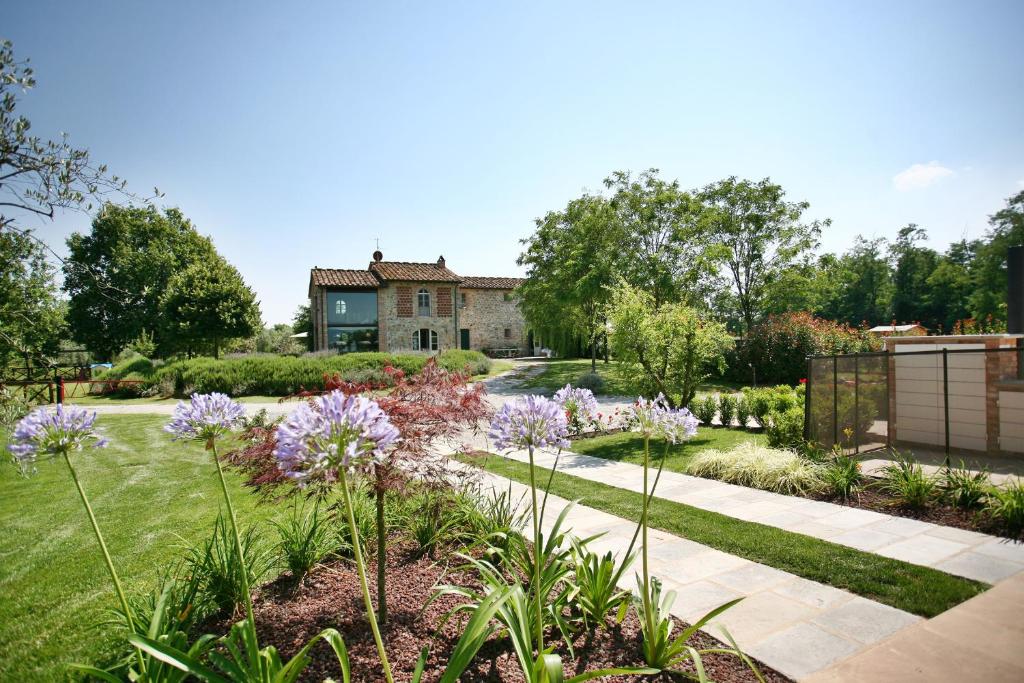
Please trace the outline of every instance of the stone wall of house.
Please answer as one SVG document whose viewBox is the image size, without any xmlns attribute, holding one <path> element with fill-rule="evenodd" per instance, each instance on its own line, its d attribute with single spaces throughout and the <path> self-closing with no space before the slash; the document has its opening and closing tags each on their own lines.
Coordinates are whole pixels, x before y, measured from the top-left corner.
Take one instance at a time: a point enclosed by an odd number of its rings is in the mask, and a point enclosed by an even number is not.
<svg viewBox="0 0 1024 683">
<path fill-rule="evenodd" d="M 527 326 L 516 300 L 505 300 L 509 290 L 487 289 L 459 289 L 459 327 L 470 329 L 470 348 L 476 350 L 507 348 L 518 348 L 521 355 L 529 355 Z M 465 295 L 465 306 L 461 305 L 462 295 Z"/>
<path fill-rule="evenodd" d="M 313 287 L 313 294 L 310 300 L 310 313 L 313 326 L 313 349 L 316 351 L 327 348 L 327 328 L 325 298 L 327 289 L 321 286 Z"/>
<path fill-rule="evenodd" d="M 438 351 L 458 348 L 458 335 L 453 314 L 453 304 L 454 288 L 451 284 L 403 282 L 381 286 L 378 290 L 378 310 L 380 350 L 384 352 L 411 352 L 414 333 L 424 328 L 436 331 L 438 336 Z M 418 316 L 417 293 L 422 288 L 431 293 L 431 316 Z"/>
</svg>

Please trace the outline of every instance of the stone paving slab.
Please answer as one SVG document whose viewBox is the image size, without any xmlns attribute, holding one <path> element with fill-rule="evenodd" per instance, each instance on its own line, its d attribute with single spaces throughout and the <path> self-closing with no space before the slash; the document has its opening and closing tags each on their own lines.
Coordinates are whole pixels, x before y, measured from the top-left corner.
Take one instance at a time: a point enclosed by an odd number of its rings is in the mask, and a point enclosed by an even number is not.
<svg viewBox="0 0 1024 683">
<path fill-rule="evenodd" d="M 725 602 L 742 597 L 743 601 L 708 624 L 705 631 L 721 639 L 724 626 L 743 650 L 783 673 L 799 679 L 860 651 L 911 624 L 922 620 L 918 617 L 836 588 L 809 580 L 657 530 L 649 530 L 651 572 L 678 594 L 671 610 L 675 616 L 692 623 Z M 621 558 L 636 528 L 636 523 L 578 504 L 569 511 L 564 524 L 579 536 L 607 532 L 590 545 L 595 552 L 611 551 Z M 478 472 L 483 492 L 507 492 L 511 488 L 514 501 L 530 491 L 526 485 L 488 473 Z M 547 530 L 570 502 L 555 496 L 549 496 L 543 526 Z M 620 583 L 623 588 L 635 590 L 637 564 Z M 453 462 L 450 466 L 465 472 L 471 468 Z"/>
<path fill-rule="evenodd" d="M 1024 611 L 1024 574 L 1018 574 L 983 593 L 927 621 L 921 620 L 883 640 L 827 667 L 805 674 L 807 683 L 858 683 L 878 681 L 945 683 L 962 683 L 970 681 L 984 681 L 988 683 L 1016 683 L 1024 680 L 1024 622 L 1019 618 Z M 793 641 L 788 637 L 776 648 L 778 657 L 785 657 L 785 647 Z M 808 655 L 813 656 L 813 643 L 808 643 Z M 757 656 L 757 647 L 747 651 Z"/>
<path fill-rule="evenodd" d="M 699 478 L 666 470 L 662 474 L 656 493 L 658 497 L 733 517 L 815 537 L 820 539 L 989 583 L 1024 572 L 1024 544 L 981 533 L 951 528 L 931 523 L 820 501 L 762 491 L 708 479 Z M 564 451 L 557 459 L 560 472 L 636 492 L 642 491 L 642 467 Z M 544 452 L 535 455 L 536 464 L 550 468 L 555 464 L 556 454 Z M 522 462 L 529 460 L 526 451 L 512 451 L 502 456 Z M 477 446 L 486 449 L 485 442 Z"/>
</svg>

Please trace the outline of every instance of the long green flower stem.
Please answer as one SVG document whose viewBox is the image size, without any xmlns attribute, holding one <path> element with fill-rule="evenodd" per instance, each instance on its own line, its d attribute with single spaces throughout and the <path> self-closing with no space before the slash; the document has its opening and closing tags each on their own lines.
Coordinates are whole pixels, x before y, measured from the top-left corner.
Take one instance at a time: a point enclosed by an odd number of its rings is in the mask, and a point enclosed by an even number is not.
<svg viewBox="0 0 1024 683">
<path fill-rule="evenodd" d="M 111 558 L 90 503 L 81 484 L 76 471 L 71 462 L 67 451 L 65 449 L 62 453 L 90 520 L 95 535 L 103 555 L 109 573 L 114 585 L 116 593 L 121 604 L 129 631 L 134 634 L 135 628 L 131 610 Z M 144 674 L 146 670 L 144 657 L 139 649 L 135 647 L 140 667 L 140 673 Z"/>
<path fill-rule="evenodd" d="M 641 518 L 642 540 L 642 572 L 643 576 L 642 597 L 644 608 L 648 637 L 653 637 L 654 627 L 649 585 L 650 579 L 648 561 L 648 518 L 649 498 L 647 494 L 648 488 L 648 473 L 650 449 L 649 450 L 650 434 L 644 434 L 643 490 L 642 509 Z"/>
<path fill-rule="evenodd" d="M 528 447 L 530 470 L 530 483 L 532 499 L 532 510 L 534 545 L 533 549 L 535 574 L 534 579 L 536 586 L 537 650 L 538 655 L 544 650 L 543 641 L 543 606 L 541 567 L 541 553 L 540 524 L 534 461 L 534 448 L 532 444 Z"/>
<path fill-rule="evenodd" d="M 246 564 L 236 518 L 216 446 L 216 439 L 211 439 L 208 443 L 207 448 L 212 451 L 231 524 L 237 556 L 238 556 L 241 587 L 244 596 L 247 618 L 255 629 L 255 621 L 248 577 L 248 568 Z"/>
<path fill-rule="evenodd" d="M 368 618 L 386 679 L 390 683 L 394 681 L 375 615 L 366 576 L 348 483 L 345 468 L 341 466 L 338 470 L 346 507 L 347 518 L 351 533 L 354 558 L 359 578 Z M 379 529 L 378 533 L 383 533 Z"/>
</svg>

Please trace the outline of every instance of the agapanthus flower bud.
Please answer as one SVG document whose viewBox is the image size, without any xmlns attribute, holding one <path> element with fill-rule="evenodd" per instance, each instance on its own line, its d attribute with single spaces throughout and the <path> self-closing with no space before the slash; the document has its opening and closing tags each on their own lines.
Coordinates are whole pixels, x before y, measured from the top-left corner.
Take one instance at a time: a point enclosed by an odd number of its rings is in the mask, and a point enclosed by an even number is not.
<svg viewBox="0 0 1024 683">
<path fill-rule="evenodd" d="M 562 448 L 570 446 L 566 438 L 568 427 L 566 417 L 561 407 L 553 401 L 542 396 L 530 395 L 504 404 L 491 421 L 489 435 L 499 449 L 536 447 L 541 448 L 549 446 Z"/>
<path fill-rule="evenodd" d="M 226 395 L 221 393 L 214 392 L 209 394 L 192 394 L 189 403 L 179 402 L 176 407 L 171 421 L 163 429 L 174 435 L 176 439 L 194 439 L 207 441 L 227 433 L 236 428 L 244 417 L 245 411 L 243 406 Z"/>
<path fill-rule="evenodd" d="M 109 443 L 92 429 L 97 415 L 95 411 L 90 412 L 78 407 L 59 404 L 53 409 L 41 407 L 34 410 L 17 423 L 11 437 L 8 449 L 12 454 L 15 463 L 25 475 L 35 472 L 34 465 L 38 458 L 82 449 L 86 444 L 96 448 L 104 447 Z"/>
<path fill-rule="evenodd" d="M 274 453 L 278 466 L 286 476 L 303 482 L 319 475 L 332 475 L 338 468 L 359 465 L 384 456 L 386 447 L 398 441 L 399 432 L 376 402 L 361 396 L 347 396 L 337 390 L 316 399 L 314 405 L 302 404 L 277 428 L 277 446 Z"/>
</svg>

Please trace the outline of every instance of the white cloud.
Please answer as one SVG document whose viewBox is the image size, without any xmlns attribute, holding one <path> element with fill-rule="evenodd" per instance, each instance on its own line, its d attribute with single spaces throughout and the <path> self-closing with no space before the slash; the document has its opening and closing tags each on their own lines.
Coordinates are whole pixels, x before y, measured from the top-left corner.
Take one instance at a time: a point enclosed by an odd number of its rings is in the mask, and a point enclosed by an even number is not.
<svg viewBox="0 0 1024 683">
<path fill-rule="evenodd" d="M 932 161 L 926 164 L 914 164 L 893 177 L 894 187 L 899 191 L 904 192 L 928 187 L 942 179 L 954 175 L 954 171 L 941 165 L 936 161 Z"/>
</svg>

